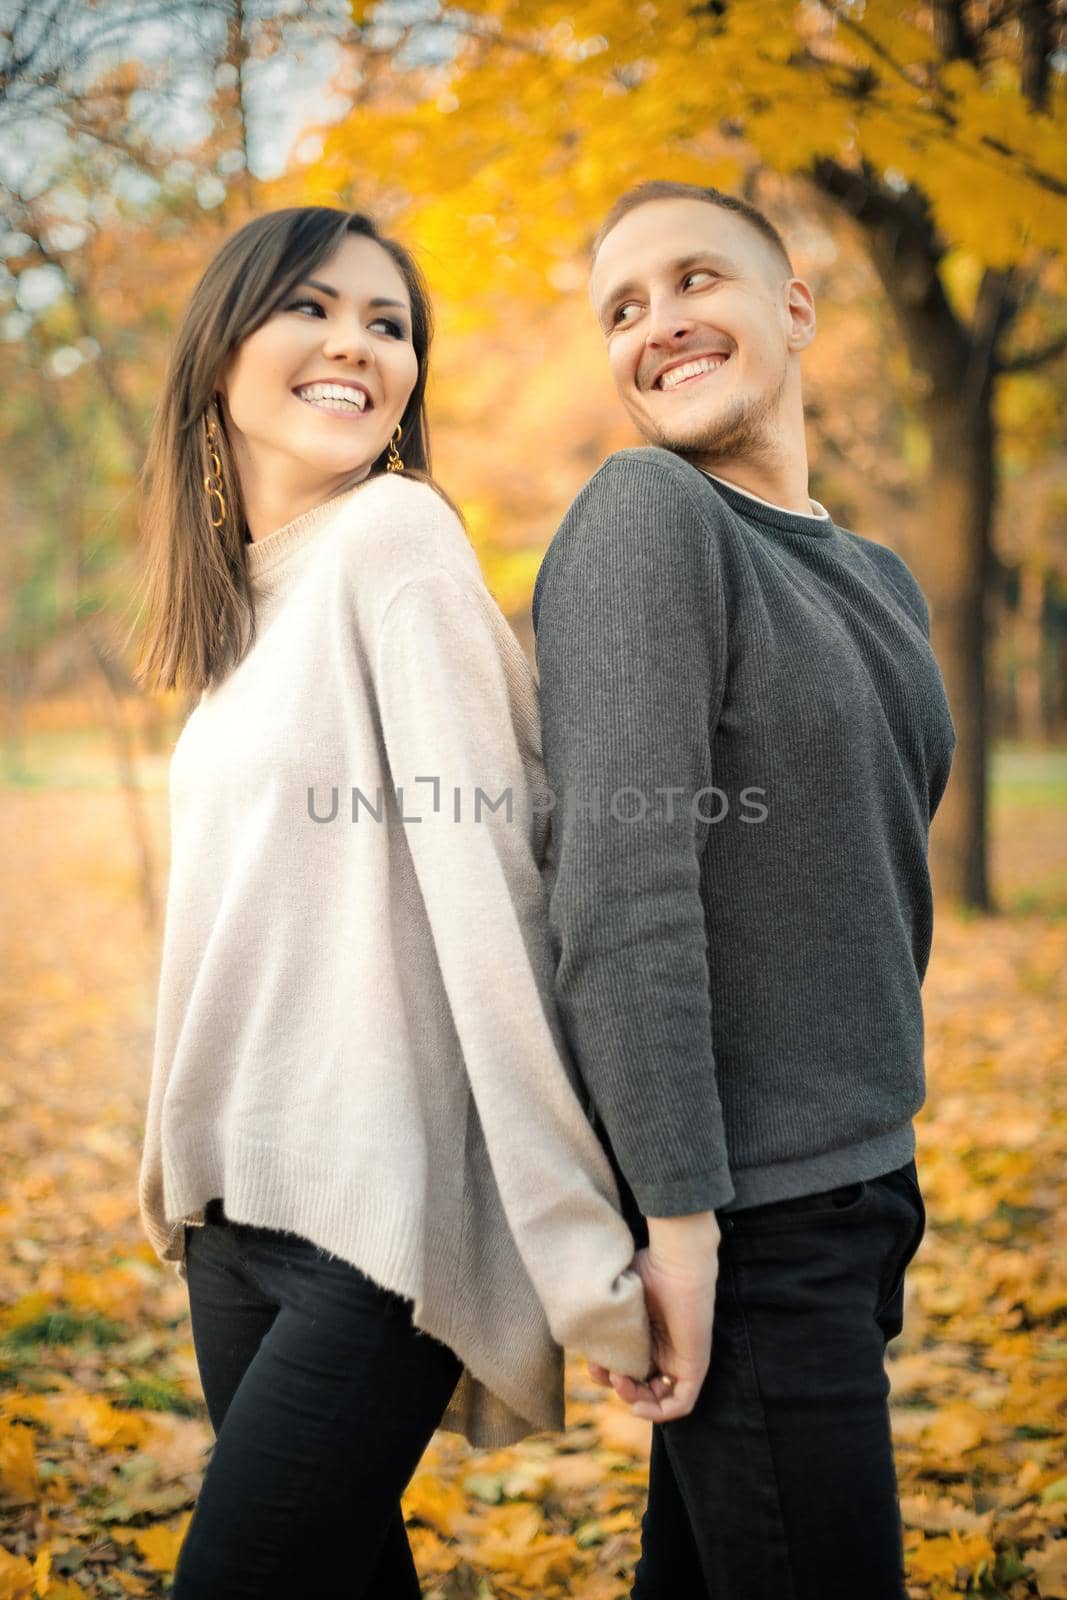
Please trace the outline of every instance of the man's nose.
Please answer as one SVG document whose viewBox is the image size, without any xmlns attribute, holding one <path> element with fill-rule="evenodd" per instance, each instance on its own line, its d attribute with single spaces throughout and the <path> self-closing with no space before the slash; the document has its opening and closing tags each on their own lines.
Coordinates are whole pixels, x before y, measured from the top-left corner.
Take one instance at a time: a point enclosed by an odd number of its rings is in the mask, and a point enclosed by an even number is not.
<svg viewBox="0 0 1067 1600">
<path fill-rule="evenodd" d="M 650 347 L 668 347 L 689 336 L 695 324 L 694 319 L 687 309 L 670 300 L 658 304 L 654 303 L 650 308 L 647 342 Z"/>
</svg>

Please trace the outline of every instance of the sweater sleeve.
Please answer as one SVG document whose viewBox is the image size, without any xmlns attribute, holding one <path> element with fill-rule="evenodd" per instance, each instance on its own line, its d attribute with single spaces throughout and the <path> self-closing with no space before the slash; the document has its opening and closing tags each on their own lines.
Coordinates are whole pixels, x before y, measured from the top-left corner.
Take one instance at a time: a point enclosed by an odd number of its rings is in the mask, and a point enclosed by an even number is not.
<svg viewBox="0 0 1067 1600">
<path fill-rule="evenodd" d="M 928 646 L 932 649 L 930 607 L 920 584 L 903 558 L 889 547 L 871 541 L 871 545 L 897 594 L 901 596 L 921 629 Z M 928 779 L 928 817 L 932 821 L 944 795 L 949 779 L 956 742 L 955 727 L 951 726 L 949 738 L 942 741 L 935 760 L 931 763 Z"/>
<path fill-rule="evenodd" d="M 620 1214 L 614 1176 L 575 1091 L 560 1051 L 566 1048 L 552 1009 L 543 883 L 533 849 L 533 802 L 516 730 L 506 664 L 488 613 L 493 598 L 447 570 L 435 568 L 409 581 L 393 596 L 381 621 L 375 664 L 376 689 L 391 779 L 403 796 L 400 815 L 429 921 L 448 1001 L 495 1179 L 517 1248 L 558 1342 L 614 1369 L 643 1377 L 650 1366 L 650 1340 L 641 1284 L 632 1268 L 633 1239 Z M 536 729 L 536 694 L 531 671 L 516 643 Z"/>
<path fill-rule="evenodd" d="M 719 713 L 726 672 L 726 612 L 715 534 L 684 484 L 652 463 L 610 458 L 575 500 L 548 551 L 534 597 L 546 779 L 555 800 L 551 829 L 556 866 L 548 907 L 557 961 L 555 992 L 565 1031 L 626 1180 L 645 1215 L 679 1215 L 719 1207 L 734 1197 L 716 1077 L 704 912 L 700 889 L 700 854 L 714 797 L 694 798 L 712 783 L 710 741 Z"/>
</svg>

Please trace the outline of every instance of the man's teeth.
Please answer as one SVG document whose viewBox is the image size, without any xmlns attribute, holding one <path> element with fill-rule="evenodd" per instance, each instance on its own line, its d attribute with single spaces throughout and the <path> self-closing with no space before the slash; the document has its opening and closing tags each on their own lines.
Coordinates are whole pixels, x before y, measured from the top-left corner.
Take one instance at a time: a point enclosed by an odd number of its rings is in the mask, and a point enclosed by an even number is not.
<svg viewBox="0 0 1067 1600">
<path fill-rule="evenodd" d="M 716 370 L 728 360 L 728 356 L 724 355 L 711 358 L 701 358 L 671 369 L 662 376 L 659 383 L 662 389 L 674 388 L 677 384 L 701 373 Z"/>
<path fill-rule="evenodd" d="M 327 402 L 331 405 L 346 404 L 362 412 L 366 408 L 367 398 L 362 391 L 340 385 L 330 384 L 313 384 L 297 391 L 299 397 L 312 404 Z"/>
</svg>

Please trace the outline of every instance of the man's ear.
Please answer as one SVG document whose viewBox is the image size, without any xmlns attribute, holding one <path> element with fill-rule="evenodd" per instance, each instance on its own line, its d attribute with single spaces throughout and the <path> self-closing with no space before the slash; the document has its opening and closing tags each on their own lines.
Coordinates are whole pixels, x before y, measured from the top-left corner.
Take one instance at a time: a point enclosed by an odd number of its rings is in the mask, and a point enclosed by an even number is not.
<svg viewBox="0 0 1067 1600">
<path fill-rule="evenodd" d="M 787 280 L 786 312 L 789 322 L 788 343 L 791 351 L 800 351 L 812 343 L 816 331 L 816 312 L 813 292 L 805 280 L 795 277 Z"/>
</svg>

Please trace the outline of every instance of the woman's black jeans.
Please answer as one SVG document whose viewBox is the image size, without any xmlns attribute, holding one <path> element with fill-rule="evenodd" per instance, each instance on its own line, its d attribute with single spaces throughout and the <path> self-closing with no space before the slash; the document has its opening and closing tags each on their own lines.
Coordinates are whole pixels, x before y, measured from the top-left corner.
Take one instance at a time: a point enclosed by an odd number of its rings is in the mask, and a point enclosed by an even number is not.
<svg viewBox="0 0 1067 1600">
<path fill-rule="evenodd" d="M 824 1192 L 720 1214 L 721 1236 L 710 1370 L 693 1412 L 682 1420 L 653 1427 L 649 1500 L 632 1600 L 905 1600 L 901 1523 L 888 1408 L 889 1383 L 884 1364 L 885 1345 L 902 1330 L 904 1275 L 925 1233 L 925 1209 L 913 1160 L 893 1172 Z"/>
<path fill-rule="evenodd" d="M 353 1266 L 293 1234 L 235 1223 L 224 1217 L 221 1201 L 211 1201 L 205 1226 L 185 1228 L 193 1339 L 201 1380 L 216 1439 L 179 1559 L 172 1594 L 175 1600 L 299 1600 L 418 1600 L 420 1591 L 399 1501 L 450 1399 L 463 1367 L 450 1349 L 412 1326 L 409 1302 L 381 1288 Z"/>
</svg>

